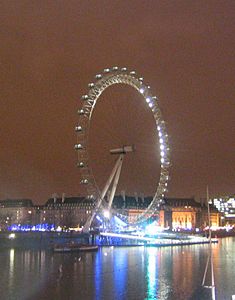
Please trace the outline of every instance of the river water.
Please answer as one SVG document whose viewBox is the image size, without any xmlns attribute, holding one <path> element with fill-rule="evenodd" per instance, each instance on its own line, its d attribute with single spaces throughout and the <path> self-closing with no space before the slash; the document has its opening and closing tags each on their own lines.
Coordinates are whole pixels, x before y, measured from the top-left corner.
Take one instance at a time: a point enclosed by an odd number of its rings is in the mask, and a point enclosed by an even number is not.
<svg viewBox="0 0 235 300">
<path fill-rule="evenodd" d="M 191 246 L 180 246 L 160 248 L 150 247 L 103 247 L 97 253 L 71 254 L 54 254 L 49 251 L 6 249 L 0 249 L 0 299 L 7 300 L 35 300 L 39 299 L 46 300 L 68 300 L 79 299 L 83 300 L 102 299 L 109 300 L 116 299 L 120 300 L 125 299 L 129 300 L 158 299 L 162 300 L 171 299 L 179 300 L 188 299 L 207 300 L 211 299 L 210 289 L 201 288 L 201 284 L 208 254 L 208 245 L 193 245 Z M 231 299 L 235 292 L 235 238 L 225 238 L 220 240 L 218 244 L 213 245 L 214 266 L 217 300 Z"/>
</svg>

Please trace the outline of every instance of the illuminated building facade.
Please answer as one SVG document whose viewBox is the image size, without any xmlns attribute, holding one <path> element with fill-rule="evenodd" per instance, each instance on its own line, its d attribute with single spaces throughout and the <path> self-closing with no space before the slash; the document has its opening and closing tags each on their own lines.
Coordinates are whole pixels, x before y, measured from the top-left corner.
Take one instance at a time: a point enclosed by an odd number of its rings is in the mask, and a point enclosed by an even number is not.
<svg viewBox="0 0 235 300">
<path fill-rule="evenodd" d="M 1 200 L 0 203 L 0 229 L 3 230 L 7 228 L 9 226 L 13 224 L 26 224 L 31 225 L 33 222 L 35 216 L 35 212 L 32 200 L 28 199 L 7 199 L 5 200 Z"/>
<path fill-rule="evenodd" d="M 157 221 L 159 226 L 163 228 L 167 228 L 175 230 L 194 230 L 198 228 L 202 229 L 209 225 L 208 218 L 208 211 L 207 206 L 198 202 L 193 198 L 165 198 L 164 203 L 160 206 L 159 211 L 154 213 L 151 219 Z M 124 209 L 125 209 L 130 221 L 142 212 L 144 212 L 145 208 L 149 206 L 150 202 L 152 201 L 152 197 L 141 198 L 135 197 L 125 196 L 125 200 L 123 196 L 118 196 L 114 198 L 114 209 L 122 209 L 122 214 Z M 216 208 L 212 207 L 210 209 L 210 220 L 212 226 L 220 226 L 220 213 Z"/>
<path fill-rule="evenodd" d="M 169 227 L 174 230 L 182 229 L 183 230 L 190 230 L 200 226 L 199 223 L 198 216 L 201 211 L 201 204 L 197 202 L 192 198 L 186 199 L 188 198 L 168 198 L 164 199 L 164 203 L 161 207 L 162 213 L 161 227 Z"/>
<path fill-rule="evenodd" d="M 211 200 L 216 208 L 221 212 L 222 216 L 222 221 L 223 225 L 230 224 L 230 225 L 234 225 L 235 223 L 235 196 L 222 196 L 224 197 L 220 197 L 212 199 Z"/>
<path fill-rule="evenodd" d="M 217 210 L 218 209 L 211 204 L 210 205 L 210 225 L 215 228 L 221 226 L 221 213 Z M 208 226 L 209 226 L 208 214 L 208 210 L 207 206 L 203 205 L 200 213 L 198 216 L 200 227 L 202 229 Z"/>
<path fill-rule="evenodd" d="M 166 227 L 167 220 L 170 225 L 168 226 L 174 230 L 195 230 L 196 228 L 203 229 L 209 225 L 208 218 L 208 209 L 206 205 L 198 202 L 193 198 L 169 198 L 164 200 L 164 204 L 161 206 L 164 222 L 160 225 Z M 210 218 L 211 226 L 217 227 L 220 226 L 220 213 L 215 207 L 211 206 L 210 209 Z"/>
<path fill-rule="evenodd" d="M 47 200 L 46 205 L 39 206 L 33 205 L 32 201 L 28 199 L 8 200 L 4 200 L 0 201 L 0 227 L 3 231 L 13 224 L 18 225 L 27 225 L 48 224 L 48 226 L 55 228 L 59 227 L 64 228 L 81 228 L 85 223 L 87 219 L 95 209 L 95 205 L 93 201 L 84 197 L 54 197 Z M 175 230 L 193 230 L 196 228 L 205 228 L 208 224 L 208 218 L 207 207 L 196 201 L 192 198 L 187 199 L 183 198 L 166 198 L 159 208 L 159 211 L 153 213 L 147 222 L 157 221 L 158 225 L 163 228 L 167 228 Z M 143 197 L 122 195 L 120 196 L 115 196 L 113 202 L 112 206 L 116 211 L 128 216 L 129 222 L 145 210 L 152 201 L 152 197 Z M 220 214 L 217 209 L 211 207 L 211 226 L 220 226 Z M 231 205 L 231 199 L 227 202 Z"/>
<path fill-rule="evenodd" d="M 9 199 L 0 201 L 0 229 L 5 230 L 12 225 L 23 226 L 32 226 L 38 224 L 48 224 L 50 228 L 57 228 L 58 226 L 67 228 L 72 227 L 76 228 L 80 226 L 83 226 L 89 216 L 94 208 L 94 205 L 91 200 L 89 200 L 84 197 L 79 197 L 57 198 L 55 197 L 48 200 L 45 205 L 41 206 L 33 205 L 32 200 L 26 199 L 15 199 L 17 200 Z"/>
</svg>

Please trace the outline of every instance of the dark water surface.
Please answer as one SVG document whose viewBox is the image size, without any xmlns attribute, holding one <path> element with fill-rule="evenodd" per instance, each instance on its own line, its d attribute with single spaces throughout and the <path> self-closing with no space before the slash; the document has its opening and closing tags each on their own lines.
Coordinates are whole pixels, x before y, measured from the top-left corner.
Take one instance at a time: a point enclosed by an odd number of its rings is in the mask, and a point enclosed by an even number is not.
<svg viewBox="0 0 235 300">
<path fill-rule="evenodd" d="M 132 247 L 119 248 L 111 247 L 104 247 L 96 253 L 76 254 L 54 254 L 49 251 L 6 249 L 0 249 L 0 299 L 35 300 L 40 299 L 44 300 L 101 299 L 109 300 L 118 299 L 140 300 L 145 299 L 159 299 L 163 300 L 170 299 L 190 299 L 207 300 L 211 299 L 210 290 L 200 287 L 208 254 L 208 245 L 195 245 L 191 246 L 158 248 Z M 225 238 L 213 246 L 215 278 L 217 300 L 227 299 L 231 300 L 231 296 L 235 293 L 235 238 Z"/>
</svg>

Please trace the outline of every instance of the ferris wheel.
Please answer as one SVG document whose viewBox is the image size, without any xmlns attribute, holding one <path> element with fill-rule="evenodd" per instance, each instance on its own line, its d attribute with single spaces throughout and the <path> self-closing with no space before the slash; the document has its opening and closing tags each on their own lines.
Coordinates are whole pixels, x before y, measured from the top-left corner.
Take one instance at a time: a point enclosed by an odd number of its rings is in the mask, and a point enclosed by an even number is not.
<svg viewBox="0 0 235 300">
<path fill-rule="evenodd" d="M 75 130 L 77 134 L 77 142 L 75 148 L 78 157 L 77 166 L 80 170 L 81 174 L 81 184 L 85 185 L 87 192 L 87 197 L 93 201 L 95 205 L 95 209 L 92 215 L 87 221 L 85 227 L 89 229 L 93 220 L 95 215 L 108 208 L 112 215 L 116 215 L 127 224 L 132 225 L 140 224 L 150 217 L 158 210 L 166 191 L 169 178 L 170 156 L 168 137 L 165 124 L 159 106 L 159 101 L 157 97 L 152 94 L 150 87 L 144 83 L 142 77 L 138 77 L 135 71 L 129 71 L 125 68 L 112 67 L 103 70 L 103 72 L 95 76 L 95 83 L 88 83 L 88 92 L 81 97 L 82 102 L 82 107 L 78 111 L 79 119 Z M 104 91 L 111 86 L 116 84 L 123 85 L 127 85 L 132 87 L 141 95 L 152 114 L 155 124 L 156 137 L 158 141 L 160 157 L 160 176 L 157 180 L 153 199 L 147 208 L 143 209 L 139 214 L 130 219 L 125 213 L 120 210 L 116 210 L 112 208 L 112 203 L 117 184 L 120 174 L 123 159 L 126 153 L 133 151 L 133 147 L 124 145 L 118 149 L 113 149 L 109 152 L 120 155 L 109 177 L 103 190 L 100 191 L 92 171 L 89 155 L 89 132 L 92 116 L 97 102 Z M 114 181 L 111 193 L 111 198 L 108 202 L 104 198 L 112 181 Z"/>
</svg>

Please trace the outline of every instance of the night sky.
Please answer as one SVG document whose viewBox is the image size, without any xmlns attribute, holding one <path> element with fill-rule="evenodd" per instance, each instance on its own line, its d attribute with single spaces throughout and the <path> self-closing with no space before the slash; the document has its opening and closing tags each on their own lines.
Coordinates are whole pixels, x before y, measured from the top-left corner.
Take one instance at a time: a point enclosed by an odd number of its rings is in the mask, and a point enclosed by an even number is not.
<svg viewBox="0 0 235 300">
<path fill-rule="evenodd" d="M 84 191 L 79 184 L 80 175 L 76 165 L 76 153 L 73 148 L 76 141 L 74 127 L 78 119 L 77 110 L 81 105 L 80 96 L 87 92 L 87 83 L 94 81 L 94 76 L 105 68 L 115 66 L 125 66 L 143 76 L 158 97 L 170 139 L 172 165 L 168 197 L 204 197 L 207 184 L 212 196 L 235 193 L 235 83 L 235 1 L 76 1 L 0 1 L 0 105 L 1 109 L 0 128 L 0 199 L 13 198 L 30 198 L 36 203 L 43 203 L 54 193 L 70 196 L 83 195 Z M 121 144 L 136 144 L 136 152 L 125 158 L 119 190 L 125 189 L 129 194 L 137 193 L 147 195 L 153 193 L 159 177 L 159 155 L 153 119 L 141 97 L 131 87 L 115 86 L 107 90 L 98 102 L 91 125 L 90 144 L 90 154 L 94 171 L 98 184 L 102 187 L 114 163 L 114 157 L 110 157 L 108 150 Z"/>
</svg>

